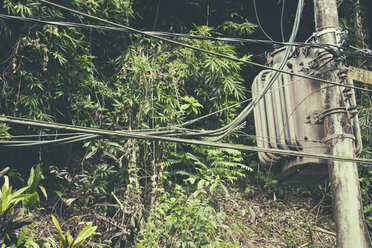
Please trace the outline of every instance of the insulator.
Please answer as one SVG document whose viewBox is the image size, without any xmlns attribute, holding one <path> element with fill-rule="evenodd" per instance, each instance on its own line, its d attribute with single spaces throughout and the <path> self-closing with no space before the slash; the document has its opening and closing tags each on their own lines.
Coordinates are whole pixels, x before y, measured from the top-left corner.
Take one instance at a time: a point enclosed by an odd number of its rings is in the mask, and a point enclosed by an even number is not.
<svg viewBox="0 0 372 248">
<path fill-rule="evenodd" d="M 340 69 L 338 73 L 339 78 L 343 78 L 342 79 L 347 77 L 347 74 L 348 70 L 346 69 Z"/>
<path fill-rule="evenodd" d="M 352 91 L 352 88 L 348 87 L 345 87 L 343 91 L 341 91 L 345 94 L 348 92 Z"/>
<path fill-rule="evenodd" d="M 357 106 L 350 106 L 347 110 L 350 112 L 357 111 Z"/>
<path fill-rule="evenodd" d="M 344 97 L 348 99 L 352 97 L 353 95 L 353 91 L 349 90 L 351 91 L 344 92 Z"/>
</svg>

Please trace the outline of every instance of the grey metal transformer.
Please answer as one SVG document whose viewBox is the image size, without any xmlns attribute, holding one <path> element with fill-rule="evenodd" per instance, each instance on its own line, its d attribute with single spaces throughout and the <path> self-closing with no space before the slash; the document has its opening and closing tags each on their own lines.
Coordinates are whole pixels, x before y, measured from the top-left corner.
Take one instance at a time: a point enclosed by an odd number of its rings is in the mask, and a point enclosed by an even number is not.
<svg viewBox="0 0 372 248">
<path fill-rule="evenodd" d="M 349 116 L 351 123 L 356 146 L 354 151 L 357 156 L 361 153 L 362 147 L 354 90 L 343 87 L 344 107 L 336 109 L 324 109 L 321 91 L 323 87 L 340 87 L 332 85 L 321 86 L 321 82 L 292 75 L 281 73 L 272 86 L 255 107 L 254 112 L 256 135 L 258 147 L 300 151 L 311 153 L 328 154 L 328 148 L 326 142 L 328 137 L 325 133 L 323 122 L 324 117 L 329 114 L 343 112 Z M 290 183 L 315 183 L 328 177 L 327 161 L 320 159 L 279 155 L 267 153 L 259 153 L 260 163 L 266 166 L 271 166 L 280 170 L 278 180 L 284 180 Z M 327 71 L 322 67 L 334 60 L 334 55 L 321 48 L 302 47 L 292 49 L 292 53 L 285 66 L 284 70 L 291 72 L 305 75 L 318 76 Z M 251 89 L 253 98 L 257 97 L 275 71 L 263 69 L 255 79 Z M 267 65 L 276 68 L 281 61 L 284 55 L 285 48 L 281 48 L 267 54 Z M 352 81 L 346 78 L 345 73 L 335 65 L 331 70 L 337 70 L 343 83 L 352 85 Z"/>
</svg>

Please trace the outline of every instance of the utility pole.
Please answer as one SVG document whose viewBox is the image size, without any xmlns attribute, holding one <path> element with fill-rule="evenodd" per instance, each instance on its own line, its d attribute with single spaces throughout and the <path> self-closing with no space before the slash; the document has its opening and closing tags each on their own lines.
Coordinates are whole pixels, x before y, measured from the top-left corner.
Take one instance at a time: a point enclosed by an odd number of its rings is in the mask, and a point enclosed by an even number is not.
<svg viewBox="0 0 372 248">
<path fill-rule="evenodd" d="M 357 167 L 357 163 L 330 160 L 328 166 L 329 176 L 333 206 L 333 214 L 336 227 L 337 237 L 337 247 L 344 248 L 368 248 L 367 230 L 364 217 L 360 189 Z M 325 117 L 324 122 L 325 134 L 327 142 L 329 146 L 329 154 L 350 157 L 354 157 L 354 141 L 351 134 L 351 126 L 349 117 L 344 113 L 334 113 Z M 339 26 L 336 0 L 314 0 L 315 27 L 319 35 L 318 39 L 320 43 L 337 44 L 336 30 Z M 344 106 L 340 87 L 330 87 L 322 82 L 322 99 L 325 109 L 335 109 Z M 340 81 L 337 70 L 332 70 L 323 74 L 323 78 L 338 82 Z"/>
</svg>

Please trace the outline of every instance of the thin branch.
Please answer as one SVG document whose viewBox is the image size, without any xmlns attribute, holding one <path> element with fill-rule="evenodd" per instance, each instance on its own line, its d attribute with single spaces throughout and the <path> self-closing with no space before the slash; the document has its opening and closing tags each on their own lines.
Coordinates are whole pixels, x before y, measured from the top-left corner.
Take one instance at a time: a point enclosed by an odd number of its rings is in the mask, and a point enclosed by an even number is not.
<svg viewBox="0 0 372 248">
<path fill-rule="evenodd" d="M 312 230 L 316 231 L 321 232 L 334 236 L 336 236 L 336 233 L 329 231 L 319 227 L 316 227 Z"/>
</svg>

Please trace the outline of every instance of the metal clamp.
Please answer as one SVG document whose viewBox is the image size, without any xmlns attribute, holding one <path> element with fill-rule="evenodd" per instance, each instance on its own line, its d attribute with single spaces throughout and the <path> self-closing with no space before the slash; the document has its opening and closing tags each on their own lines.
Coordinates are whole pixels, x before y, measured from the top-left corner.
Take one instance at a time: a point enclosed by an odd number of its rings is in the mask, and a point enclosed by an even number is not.
<svg viewBox="0 0 372 248">
<path fill-rule="evenodd" d="M 355 136 L 351 134 L 341 133 L 343 134 L 336 134 L 330 135 L 322 139 L 322 142 L 325 143 L 326 143 L 331 140 L 336 139 L 342 139 L 342 140 L 346 138 L 349 138 L 355 141 Z"/>
<path fill-rule="evenodd" d="M 322 112 L 318 111 L 312 113 L 308 116 L 306 116 L 306 122 L 312 124 L 322 124 L 325 117 L 332 114 L 343 113 L 345 113 L 346 115 L 347 111 L 346 108 L 342 107 L 335 107 L 337 108 L 333 108 L 327 109 L 323 111 Z"/>
<path fill-rule="evenodd" d="M 322 120 L 317 117 L 323 112 L 317 111 L 316 111 L 305 117 L 305 123 L 309 123 L 314 125 L 315 124 L 321 124 L 322 122 Z"/>
<path fill-rule="evenodd" d="M 311 36 L 315 37 L 318 37 L 328 33 L 335 33 L 340 30 L 339 27 L 333 26 L 326 26 L 321 29 L 323 30 L 320 30 L 312 34 L 314 35 Z"/>
</svg>

